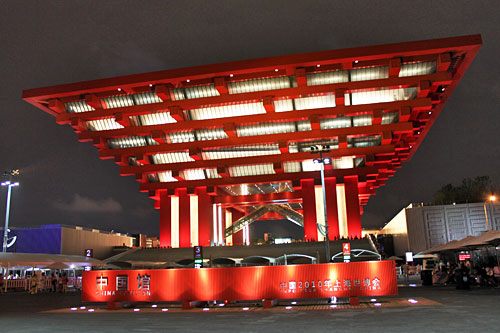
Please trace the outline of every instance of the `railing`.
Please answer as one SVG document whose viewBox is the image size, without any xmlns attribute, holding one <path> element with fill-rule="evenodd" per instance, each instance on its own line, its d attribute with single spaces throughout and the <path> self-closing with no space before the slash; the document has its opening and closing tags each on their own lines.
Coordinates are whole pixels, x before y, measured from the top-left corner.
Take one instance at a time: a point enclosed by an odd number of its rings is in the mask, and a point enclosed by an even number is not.
<svg viewBox="0 0 500 333">
<path fill-rule="evenodd" d="M 28 283 L 29 279 L 13 279 L 9 280 L 4 280 L 4 283 L 6 283 L 6 288 L 9 289 L 19 289 L 28 290 Z"/>
<path fill-rule="evenodd" d="M 9 279 L 4 281 L 5 285 L 4 286 L 5 289 L 14 289 L 31 290 L 33 282 L 31 279 Z M 68 287 L 72 287 L 77 289 L 81 289 L 82 283 L 82 277 L 68 277 Z M 39 283 L 39 288 L 43 290 L 51 288 L 51 279 L 45 279 Z"/>
<path fill-rule="evenodd" d="M 69 277 L 68 280 L 68 287 L 72 287 L 74 288 L 81 289 L 82 283 L 82 277 L 80 276 L 78 277 Z"/>
</svg>

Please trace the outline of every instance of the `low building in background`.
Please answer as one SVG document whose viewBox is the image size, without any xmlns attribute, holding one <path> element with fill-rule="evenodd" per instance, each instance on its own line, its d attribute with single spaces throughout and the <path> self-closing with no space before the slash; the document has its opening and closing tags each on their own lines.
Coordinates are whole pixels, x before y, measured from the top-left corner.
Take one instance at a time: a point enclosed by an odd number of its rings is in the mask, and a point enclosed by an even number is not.
<svg viewBox="0 0 500 333">
<path fill-rule="evenodd" d="M 484 232 L 490 230 L 500 230 L 500 204 L 488 202 L 484 203 L 476 203 L 445 205 L 427 206 L 418 206 L 410 205 L 402 210 L 388 223 L 378 233 L 378 235 L 392 235 L 395 254 L 401 256 L 407 251 L 411 251 L 417 253 L 438 245 L 446 243 L 453 240 L 459 240 L 469 236 L 479 236 Z"/>
<path fill-rule="evenodd" d="M 16 241 L 12 246 L 8 248 L 8 252 L 27 253 L 35 253 L 58 254 L 91 256 L 98 259 L 104 259 L 113 255 L 113 247 L 133 247 L 135 238 L 121 233 L 109 232 L 75 226 L 53 224 L 51 225 L 43 225 L 39 227 L 27 228 L 10 228 L 9 237 L 16 237 Z"/>
</svg>

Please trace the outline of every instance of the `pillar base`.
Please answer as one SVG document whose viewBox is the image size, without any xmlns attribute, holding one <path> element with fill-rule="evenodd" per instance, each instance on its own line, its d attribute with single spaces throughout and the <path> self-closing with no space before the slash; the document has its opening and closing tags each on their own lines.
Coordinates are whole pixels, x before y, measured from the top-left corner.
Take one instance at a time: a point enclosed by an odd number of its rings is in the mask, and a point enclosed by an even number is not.
<svg viewBox="0 0 500 333">
<path fill-rule="evenodd" d="M 118 310 L 123 308 L 122 303 L 120 302 L 108 302 L 107 305 L 107 309 L 110 310 Z"/>
<path fill-rule="evenodd" d="M 277 305 L 277 300 L 275 299 L 266 299 L 262 301 L 262 307 L 265 308 L 270 308 Z"/>
<path fill-rule="evenodd" d="M 197 301 L 182 301 L 182 308 L 183 310 L 187 310 L 195 308 L 199 308 L 203 306 L 207 302 Z"/>
</svg>

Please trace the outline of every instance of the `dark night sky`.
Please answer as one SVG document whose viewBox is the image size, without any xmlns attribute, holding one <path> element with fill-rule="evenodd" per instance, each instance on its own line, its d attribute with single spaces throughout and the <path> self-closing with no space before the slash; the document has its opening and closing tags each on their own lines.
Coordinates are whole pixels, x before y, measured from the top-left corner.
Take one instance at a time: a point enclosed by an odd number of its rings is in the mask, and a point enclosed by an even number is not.
<svg viewBox="0 0 500 333">
<path fill-rule="evenodd" d="M 409 202 L 429 201 L 440 186 L 447 183 L 458 183 L 465 177 L 488 175 L 496 182 L 500 182 L 500 134 L 498 60 L 500 52 L 499 1 L 210 1 L 1 1 L 0 16 L 0 113 L 0 170 L 21 168 L 21 187 L 14 189 L 10 225 L 19 227 L 55 223 L 71 224 L 108 230 L 157 234 L 159 213 L 153 209 L 153 201 L 138 191 L 138 183 L 131 177 L 119 177 L 117 166 L 110 160 L 99 160 L 97 150 L 89 143 L 79 143 L 71 127 L 57 125 L 53 117 L 22 101 L 21 94 L 24 89 L 182 67 L 296 53 L 481 33 L 485 43 L 416 154 L 370 200 L 363 217 L 364 227 L 381 226 Z M 4 213 L 6 190 L 2 188 L 0 196 L 0 212 Z"/>
</svg>

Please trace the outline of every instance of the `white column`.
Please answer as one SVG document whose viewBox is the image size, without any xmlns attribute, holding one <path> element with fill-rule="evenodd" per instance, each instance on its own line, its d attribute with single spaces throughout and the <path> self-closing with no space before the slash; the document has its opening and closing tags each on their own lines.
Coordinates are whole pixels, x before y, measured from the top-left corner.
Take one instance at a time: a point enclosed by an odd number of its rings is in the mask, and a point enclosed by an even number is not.
<svg viewBox="0 0 500 333">
<path fill-rule="evenodd" d="M 171 196 L 171 240 L 172 248 L 178 248 L 179 246 L 179 197 L 177 196 Z"/>
<path fill-rule="evenodd" d="M 199 244 L 198 223 L 199 219 L 198 214 L 198 196 L 196 195 L 190 195 L 190 228 L 191 242 L 191 246 L 198 246 Z"/>
<path fill-rule="evenodd" d="M 249 229 L 249 225 L 246 225 L 244 230 L 246 237 L 246 245 L 250 245 Z"/>
<path fill-rule="evenodd" d="M 347 220 L 346 202 L 345 195 L 345 188 L 344 184 L 337 184 L 336 188 L 337 194 L 337 206 L 338 210 L 339 228 L 339 233 L 340 237 L 348 237 Z"/>
<path fill-rule="evenodd" d="M 316 209 L 316 213 L 317 221 L 316 222 L 323 226 L 325 225 L 324 207 L 323 190 L 321 185 L 317 185 L 319 186 L 315 186 L 315 195 Z M 324 241 L 325 237 L 317 230 L 318 237 L 318 241 Z"/>
<path fill-rule="evenodd" d="M 223 223 L 222 219 L 223 219 L 222 209 L 221 205 L 218 205 L 218 213 L 217 211 L 218 219 L 218 238 L 219 242 L 218 243 L 219 245 L 223 245 L 224 240 L 223 235 Z"/>
<path fill-rule="evenodd" d="M 212 222 L 213 220 L 213 244 L 215 247 L 218 243 L 218 221 L 217 206 L 216 204 L 212 204 L 213 208 L 213 217 Z"/>
<path fill-rule="evenodd" d="M 232 213 L 230 210 L 226 210 L 225 219 L 225 228 L 227 228 L 231 226 L 232 224 Z M 228 237 L 225 240 L 226 245 L 231 245 L 233 244 L 232 235 Z"/>
</svg>

